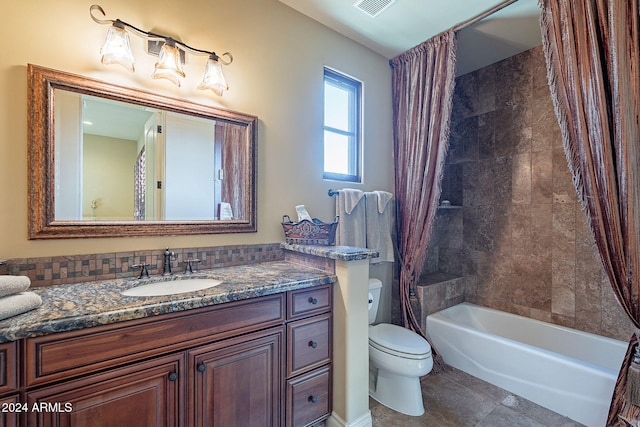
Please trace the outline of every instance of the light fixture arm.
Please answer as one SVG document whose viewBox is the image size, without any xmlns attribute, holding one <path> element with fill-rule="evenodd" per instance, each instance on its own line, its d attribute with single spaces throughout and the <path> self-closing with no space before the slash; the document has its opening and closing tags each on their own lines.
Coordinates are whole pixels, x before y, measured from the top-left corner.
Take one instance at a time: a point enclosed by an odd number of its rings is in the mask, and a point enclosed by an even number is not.
<svg viewBox="0 0 640 427">
<path fill-rule="evenodd" d="M 204 55 L 225 65 L 230 65 L 233 61 L 233 57 L 230 52 L 226 52 L 219 56 L 214 52 L 194 48 L 180 41 L 176 40 L 171 37 L 142 30 L 126 22 L 119 19 L 114 20 L 108 19 L 100 19 L 93 14 L 97 11 L 106 17 L 106 14 L 101 6 L 93 3 L 90 8 L 90 13 L 91 17 L 96 23 L 104 25 L 110 24 L 122 29 L 127 29 L 142 38 L 149 40 L 169 40 L 181 49 L 194 55 Z M 226 56 L 228 60 L 221 59 Z"/>
</svg>

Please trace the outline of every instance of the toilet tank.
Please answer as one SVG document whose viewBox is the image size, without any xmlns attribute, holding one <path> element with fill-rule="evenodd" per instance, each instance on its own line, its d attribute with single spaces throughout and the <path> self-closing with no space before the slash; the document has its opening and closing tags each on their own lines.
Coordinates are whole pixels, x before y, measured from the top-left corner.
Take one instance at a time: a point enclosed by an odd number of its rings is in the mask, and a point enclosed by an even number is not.
<svg viewBox="0 0 640 427">
<path fill-rule="evenodd" d="M 373 324 L 375 321 L 379 305 L 381 292 L 382 284 L 380 280 L 375 278 L 369 278 L 369 287 L 368 320 L 368 324 Z"/>
</svg>

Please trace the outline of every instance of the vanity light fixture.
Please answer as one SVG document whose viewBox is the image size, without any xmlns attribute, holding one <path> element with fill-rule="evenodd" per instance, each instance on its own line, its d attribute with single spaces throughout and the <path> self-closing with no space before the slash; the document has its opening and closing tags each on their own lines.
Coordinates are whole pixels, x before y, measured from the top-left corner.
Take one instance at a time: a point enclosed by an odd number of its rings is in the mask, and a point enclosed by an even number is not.
<svg viewBox="0 0 640 427">
<path fill-rule="evenodd" d="M 186 76 L 182 68 L 182 63 L 180 57 L 180 53 L 173 39 L 167 39 L 164 44 L 163 44 L 159 53 L 159 60 L 155 65 L 155 69 L 152 76 L 153 78 L 158 79 L 164 78 L 169 80 L 178 86 L 180 86 L 180 80 Z"/>
<path fill-rule="evenodd" d="M 187 52 L 193 55 L 206 55 L 208 58 L 201 83 L 196 87 L 201 90 L 209 89 L 221 97 L 224 91 L 229 89 L 222 72 L 222 65 L 229 65 L 233 60 L 231 53 L 226 52 L 219 56 L 214 52 L 197 49 L 189 46 L 182 42 L 165 35 L 144 31 L 120 19 L 112 20 L 98 18 L 93 15 L 96 11 L 106 16 L 101 6 L 95 4 L 90 7 L 91 18 L 98 24 L 111 24 L 104 44 L 101 50 L 103 64 L 119 64 L 131 72 L 135 72 L 135 60 L 131 51 L 129 31 L 138 36 L 147 40 L 148 53 L 159 55 L 152 77 L 156 79 L 167 79 L 180 86 L 181 81 L 185 76 L 182 66 Z M 223 60 L 222 57 L 227 57 L 228 61 Z"/>
</svg>

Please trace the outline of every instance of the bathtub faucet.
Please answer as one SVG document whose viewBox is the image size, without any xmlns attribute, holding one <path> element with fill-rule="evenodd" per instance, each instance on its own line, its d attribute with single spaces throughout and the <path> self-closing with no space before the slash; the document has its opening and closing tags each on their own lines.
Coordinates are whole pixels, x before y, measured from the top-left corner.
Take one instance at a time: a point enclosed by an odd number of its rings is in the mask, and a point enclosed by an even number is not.
<svg viewBox="0 0 640 427">
<path fill-rule="evenodd" d="M 165 276 L 170 275 L 172 274 L 171 269 L 171 261 L 176 258 L 175 252 L 169 250 L 168 246 L 164 251 L 163 264 L 163 270 L 162 275 Z"/>
</svg>

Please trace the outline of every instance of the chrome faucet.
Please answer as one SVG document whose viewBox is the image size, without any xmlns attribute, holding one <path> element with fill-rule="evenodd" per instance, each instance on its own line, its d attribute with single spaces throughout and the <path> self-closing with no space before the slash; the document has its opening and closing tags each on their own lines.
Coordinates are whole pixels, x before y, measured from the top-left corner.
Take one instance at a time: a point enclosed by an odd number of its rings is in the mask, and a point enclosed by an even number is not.
<svg viewBox="0 0 640 427">
<path fill-rule="evenodd" d="M 136 264 L 132 265 L 132 268 L 136 268 L 139 269 L 139 273 L 137 277 L 139 279 L 146 278 L 144 277 L 149 278 L 148 267 L 151 265 L 146 263 L 141 262 L 140 264 Z"/>
<path fill-rule="evenodd" d="M 172 274 L 171 269 L 171 261 L 176 258 L 175 252 L 169 250 L 168 246 L 164 251 L 163 264 L 163 270 L 162 275 L 165 276 L 170 275 Z"/>
<path fill-rule="evenodd" d="M 187 259 L 185 262 L 184 260 L 185 266 L 184 274 L 192 274 L 193 272 L 193 264 L 199 263 L 202 261 L 199 259 Z"/>
</svg>

